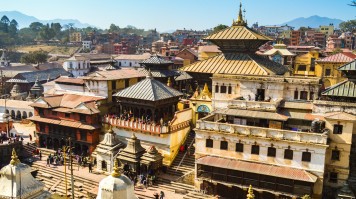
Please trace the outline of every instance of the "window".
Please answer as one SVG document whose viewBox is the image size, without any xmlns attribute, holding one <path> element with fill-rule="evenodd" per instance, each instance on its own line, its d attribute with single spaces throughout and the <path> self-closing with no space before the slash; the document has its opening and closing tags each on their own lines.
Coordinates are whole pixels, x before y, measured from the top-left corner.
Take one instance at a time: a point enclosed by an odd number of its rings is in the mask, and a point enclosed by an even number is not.
<svg viewBox="0 0 356 199">
<path fill-rule="evenodd" d="M 251 150 L 251 154 L 254 154 L 259 155 L 259 153 L 260 147 L 257 145 L 252 145 Z"/>
<path fill-rule="evenodd" d="M 298 100 L 299 98 L 299 91 L 297 90 L 295 91 L 294 92 L 294 99 Z"/>
<path fill-rule="evenodd" d="M 116 90 L 116 81 L 114 80 L 112 81 L 111 82 L 112 86 L 112 90 Z"/>
<path fill-rule="evenodd" d="M 302 155 L 302 161 L 305 162 L 310 162 L 311 160 L 311 153 L 309 152 L 303 152 Z"/>
<path fill-rule="evenodd" d="M 309 100 L 314 100 L 314 92 L 311 91 L 309 96 Z"/>
<path fill-rule="evenodd" d="M 333 183 L 337 183 L 338 179 L 338 174 L 335 172 L 330 172 L 329 177 L 329 182 Z"/>
<path fill-rule="evenodd" d="M 293 150 L 287 149 L 285 149 L 284 158 L 285 159 L 287 159 L 292 160 L 293 158 Z"/>
<path fill-rule="evenodd" d="M 227 86 L 223 85 L 221 87 L 220 93 L 226 93 L 226 87 Z"/>
<path fill-rule="evenodd" d="M 238 152 L 243 152 L 243 144 L 241 143 L 236 143 L 236 147 L 235 151 Z"/>
<path fill-rule="evenodd" d="M 80 114 L 80 121 L 82 122 L 86 122 L 86 115 L 82 114 Z"/>
<path fill-rule="evenodd" d="M 267 156 L 270 157 L 276 157 L 276 148 L 274 147 L 268 147 L 268 151 Z"/>
<path fill-rule="evenodd" d="M 73 63 L 71 61 L 69 64 L 69 68 L 73 68 Z"/>
<path fill-rule="evenodd" d="M 219 85 L 215 85 L 215 93 L 219 93 Z"/>
<path fill-rule="evenodd" d="M 298 67 L 298 71 L 306 71 L 306 65 L 299 65 Z"/>
<path fill-rule="evenodd" d="M 325 76 L 331 76 L 331 69 L 326 69 L 325 72 Z"/>
<path fill-rule="evenodd" d="M 315 58 L 311 58 L 310 72 L 311 71 L 315 71 Z"/>
<path fill-rule="evenodd" d="M 331 151 L 333 152 L 332 153 L 331 160 L 335 160 L 339 161 L 340 159 L 340 151 L 336 149 Z"/>
<path fill-rule="evenodd" d="M 65 117 L 68 118 L 70 117 L 70 114 L 69 113 L 65 113 Z"/>
<path fill-rule="evenodd" d="M 230 84 L 228 87 L 228 94 L 231 94 L 232 92 L 232 86 Z"/>
<path fill-rule="evenodd" d="M 343 125 L 337 124 L 334 125 L 333 134 L 342 134 L 343 129 Z"/>
<path fill-rule="evenodd" d="M 206 142 L 206 147 L 209 148 L 213 148 L 213 140 L 211 139 L 207 139 Z"/>
<path fill-rule="evenodd" d="M 56 111 L 52 111 L 52 115 L 55 116 L 57 116 L 57 112 Z"/>
<path fill-rule="evenodd" d="M 80 69 L 81 65 L 79 61 L 78 65 L 78 69 Z"/>
<path fill-rule="evenodd" d="M 125 79 L 125 88 L 129 87 L 129 79 Z"/>
<path fill-rule="evenodd" d="M 221 141 L 220 144 L 220 149 L 223 150 L 228 150 L 228 142 L 226 141 Z"/>
<path fill-rule="evenodd" d="M 309 99 L 308 98 L 308 92 L 306 91 L 301 91 L 300 94 L 300 99 L 305 100 Z"/>
<path fill-rule="evenodd" d="M 80 131 L 80 140 L 85 141 L 87 140 L 86 132 L 82 131 Z"/>
</svg>

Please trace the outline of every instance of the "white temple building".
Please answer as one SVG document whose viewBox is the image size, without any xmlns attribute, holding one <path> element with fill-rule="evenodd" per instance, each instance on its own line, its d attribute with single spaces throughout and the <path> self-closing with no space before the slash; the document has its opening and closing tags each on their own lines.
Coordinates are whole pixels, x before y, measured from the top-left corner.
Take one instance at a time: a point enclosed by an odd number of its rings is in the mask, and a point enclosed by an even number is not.
<svg viewBox="0 0 356 199">
<path fill-rule="evenodd" d="M 31 168 L 27 165 L 20 162 L 17 156 L 15 149 L 13 149 L 12 154 L 12 159 L 9 164 L 0 170 L 0 198 L 25 199 L 47 199 L 51 197 L 51 194 L 47 191 L 44 190 L 45 186 L 42 182 L 36 180 L 31 174 Z"/>
</svg>

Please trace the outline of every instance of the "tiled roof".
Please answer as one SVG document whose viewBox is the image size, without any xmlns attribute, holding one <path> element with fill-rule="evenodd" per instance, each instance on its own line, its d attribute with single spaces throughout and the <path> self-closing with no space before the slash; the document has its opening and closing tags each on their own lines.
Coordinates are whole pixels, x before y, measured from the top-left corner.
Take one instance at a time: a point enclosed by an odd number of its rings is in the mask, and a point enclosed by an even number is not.
<svg viewBox="0 0 356 199">
<path fill-rule="evenodd" d="M 141 64 L 173 64 L 173 62 L 167 60 L 156 54 L 154 55 L 153 55 L 149 58 L 145 60 L 142 61 Z"/>
<path fill-rule="evenodd" d="M 327 88 L 323 93 L 322 91 L 322 95 L 327 96 L 347 97 L 356 97 L 356 86 L 354 82 L 346 80 L 337 84 Z"/>
<path fill-rule="evenodd" d="M 57 78 L 60 76 L 68 76 L 71 74 L 62 68 L 51 68 L 53 69 L 42 70 L 38 71 L 26 72 L 19 73 L 15 76 L 6 82 L 8 82 L 17 83 L 15 82 L 22 83 L 33 83 L 37 80 L 37 76 L 39 81 L 44 81 L 48 79 L 52 80 Z"/>
<path fill-rule="evenodd" d="M 67 84 L 83 85 L 85 84 L 83 83 L 85 83 L 83 79 L 77 78 L 64 77 L 60 77 L 57 79 L 53 81 L 60 84 L 62 83 Z"/>
<path fill-rule="evenodd" d="M 209 45 L 205 46 L 199 46 L 198 51 L 201 52 L 210 52 L 221 53 L 221 51 L 220 51 L 218 46 L 216 45 Z"/>
<path fill-rule="evenodd" d="M 94 130 L 100 128 L 99 126 L 94 125 L 82 124 L 84 123 L 74 121 L 60 120 L 45 118 L 38 116 L 33 116 L 29 118 L 29 120 L 34 121 L 47 123 L 60 125 L 63 126 L 76 128 L 90 130 Z"/>
<path fill-rule="evenodd" d="M 133 55 L 118 55 L 116 58 L 115 56 L 115 60 L 142 60 L 149 59 L 151 55 L 150 53 L 142 53 L 144 54 L 135 55 L 137 54 Z"/>
<path fill-rule="evenodd" d="M 215 74 L 221 74 L 244 75 L 282 75 L 289 71 L 287 67 L 264 58 L 258 55 L 253 54 L 241 53 L 224 53 L 205 60 L 199 61 L 187 66 L 183 67 L 181 70 L 188 72 L 193 72 Z"/>
<path fill-rule="evenodd" d="M 271 40 L 272 39 L 268 37 L 260 34 L 245 26 L 231 26 L 233 27 L 229 27 L 216 33 L 211 35 L 204 38 L 206 40 L 262 40 L 266 41 L 266 42 Z"/>
<path fill-rule="evenodd" d="M 227 115 L 239 116 L 253 118 L 271 119 L 274 120 L 284 121 L 288 120 L 288 117 L 284 115 L 273 112 L 269 112 L 255 111 L 249 110 L 233 109 L 225 108 L 227 109 L 222 109 L 214 111 L 214 113 L 222 114 Z"/>
<path fill-rule="evenodd" d="M 229 169 L 246 172 L 282 178 L 295 180 L 308 182 L 315 183 L 318 177 L 302 169 L 298 169 L 290 167 L 280 166 L 268 164 L 265 164 L 257 162 L 252 162 L 240 160 L 223 158 L 219 157 L 210 156 L 208 155 L 196 160 L 197 165 L 198 164 L 216 167 L 221 168 Z"/>
<path fill-rule="evenodd" d="M 161 77 L 175 77 L 181 75 L 178 72 L 170 70 L 151 70 L 151 72 L 152 76 L 156 78 L 156 77 L 160 78 Z M 141 68 L 143 69 L 139 69 L 141 73 L 142 72 L 145 76 L 147 76 L 149 72 L 145 69 Z"/>
<path fill-rule="evenodd" d="M 351 62 L 339 67 L 338 70 L 342 71 L 353 70 L 353 71 L 356 70 L 356 58 L 355 60 Z"/>
<path fill-rule="evenodd" d="M 352 53 L 340 53 L 333 55 L 317 60 L 317 62 L 321 62 L 323 63 L 327 62 L 336 63 L 334 62 L 339 63 L 346 63 L 354 61 L 355 58 L 356 60 L 356 55 Z"/>
<path fill-rule="evenodd" d="M 138 99 L 150 101 L 157 101 L 172 98 L 178 97 L 183 95 L 182 93 L 156 80 L 151 77 L 147 77 L 147 78 L 127 88 L 120 91 L 113 95 L 113 96 L 125 98 Z"/>
<path fill-rule="evenodd" d="M 80 78 L 88 80 L 112 80 L 127 79 L 141 77 L 145 77 L 145 75 L 141 72 L 138 70 L 130 68 L 122 68 L 122 69 L 106 71 L 98 71 L 91 73 L 88 75 Z"/>
</svg>

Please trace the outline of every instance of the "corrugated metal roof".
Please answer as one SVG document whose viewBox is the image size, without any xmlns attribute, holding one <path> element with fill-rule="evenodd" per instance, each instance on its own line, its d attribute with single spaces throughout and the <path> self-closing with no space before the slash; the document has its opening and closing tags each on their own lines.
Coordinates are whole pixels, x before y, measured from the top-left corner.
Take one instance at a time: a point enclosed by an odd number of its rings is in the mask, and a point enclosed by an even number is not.
<svg viewBox="0 0 356 199">
<path fill-rule="evenodd" d="M 125 98 L 139 99 L 144 100 L 153 101 L 157 101 L 171 98 L 178 97 L 183 95 L 182 93 L 156 80 L 151 77 L 147 77 L 147 78 L 127 88 L 120 91 L 113 95 L 113 96 Z"/>
<path fill-rule="evenodd" d="M 356 86 L 354 82 L 346 80 L 337 84 L 327 88 L 323 93 L 322 91 L 322 95 L 326 96 L 330 96 L 347 97 L 356 97 Z"/>
<path fill-rule="evenodd" d="M 172 70 L 165 70 L 161 69 L 163 70 L 151 70 L 151 73 L 153 77 L 175 77 L 181 75 L 177 72 Z M 143 73 L 143 74 L 147 76 L 149 72 L 148 70 L 141 68 L 143 69 L 139 69 L 139 71 Z"/>
<path fill-rule="evenodd" d="M 355 60 L 351 62 L 339 67 L 338 70 L 343 71 L 352 70 L 356 70 L 356 60 Z"/>
<path fill-rule="evenodd" d="M 19 73 L 16 75 L 11 79 L 6 82 L 10 82 L 27 83 L 33 83 L 37 80 L 37 76 L 39 81 L 52 80 L 57 78 L 60 76 L 68 76 L 71 74 L 62 68 L 53 68 L 51 69 L 43 70 L 39 71 L 25 72 Z"/>
<path fill-rule="evenodd" d="M 287 67 L 255 54 L 239 53 L 222 53 L 222 54 L 215 56 L 205 60 L 199 61 L 187 66 L 183 67 L 181 70 L 188 72 L 194 72 L 216 74 L 222 74 L 245 75 L 282 75 L 289 71 Z"/>
<path fill-rule="evenodd" d="M 292 53 L 287 49 L 278 49 L 272 48 L 274 49 L 271 49 L 263 53 L 262 54 L 262 55 L 269 56 L 274 55 L 278 53 L 283 56 L 294 56 L 296 55 Z"/>
<path fill-rule="evenodd" d="M 141 64 L 172 64 L 174 63 L 170 61 L 165 59 L 160 56 L 156 54 L 154 55 L 153 55 L 149 58 L 145 60 L 142 61 Z"/>
<path fill-rule="evenodd" d="M 245 26 L 233 26 L 229 27 L 216 33 L 206 37 L 203 39 L 210 40 L 262 40 L 266 41 L 266 42 L 271 40 L 272 39 L 268 37 L 260 34 Z"/>
<path fill-rule="evenodd" d="M 340 53 L 333 55 L 317 60 L 317 62 L 321 62 L 321 63 L 325 62 L 338 63 L 346 63 L 354 61 L 355 58 L 356 60 L 356 55 L 352 53 Z"/>
<path fill-rule="evenodd" d="M 179 81 L 192 79 L 194 78 L 187 73 L 188 72 L 182 71 L 175 71 L 178 72 L 180 75 L 174 79 L 176 80 L 174 81 Z"/>
<path fill-rule="evenodd" d="M 275 112 L 269 112 L 257 111 L 245 110 L 237 109 L 233 109 L 225 108 L 227 109 L 222 109 L 214 111 L 214 113 L 229 115 L 246 117 L 253 118 L 258 118 L 267 119 L 284 121 L 288 120 L 288 117 L 284 115 L 279 114 Z"/>
<path fill-rule="evenodd" d="M 318 178 L 314 175 L 304 170 L 300 169 L 293 168 L 261 163 L 255 162 L 251 162 L 240 160 L 223 158 L 219 157 L 210 156 L 206 156 L 196 160 L 197 165 L 198 164 L 210 166 L 221 168 L 230 169 L 245 172 L 254 173 L 262 175 L 272 176 L 282 178 L 295 180 L 315 183 Z"/>
</svg>

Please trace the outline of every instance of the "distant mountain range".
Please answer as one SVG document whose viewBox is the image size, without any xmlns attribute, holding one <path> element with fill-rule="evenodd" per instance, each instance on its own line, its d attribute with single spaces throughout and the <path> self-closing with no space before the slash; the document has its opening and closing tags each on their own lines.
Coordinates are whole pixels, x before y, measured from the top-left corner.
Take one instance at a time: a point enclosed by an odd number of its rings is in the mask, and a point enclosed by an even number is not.
<svg viewBox="0 0 356 199">
<path fill-rule="evenodd" d="M 32 22 L 40 22 L 44 24 L 51 23 L 59 23 L 63 26 L 65 24 L 73 23 L 75 28 L 84 28 L 89 26 L 94 27 L 96 27 L 89 24 L 80 22 L 79 20 L 75 19 L 60 19 L 46 20 L 42 20 L 38 19 L 35 17 L 27 15 L 17 11 L 0 11 L 0 18 L 4 15 L 6 15 L 9 19 L 10 20 L 15 19 L 18 23 L 20 28 L 28 27 Z"/>
<path fill-rule="evenodd" d="M 278 25 L 284 25 L 286 24 L 290 26 L 295 27 L 295 29 L 299 29 L 301 27 L 306 27 L 317 28 L 321 25 L 325 25 L 334 24 L 335 27 L 338 28 L 340 23 L 344 21 L 343 20 L 337 19 L 333 19 L 326 17 L 321 17 L 319 16 L 316 15 L 305 18 L 303 17 L 301 17 Z"/>
</svg>

